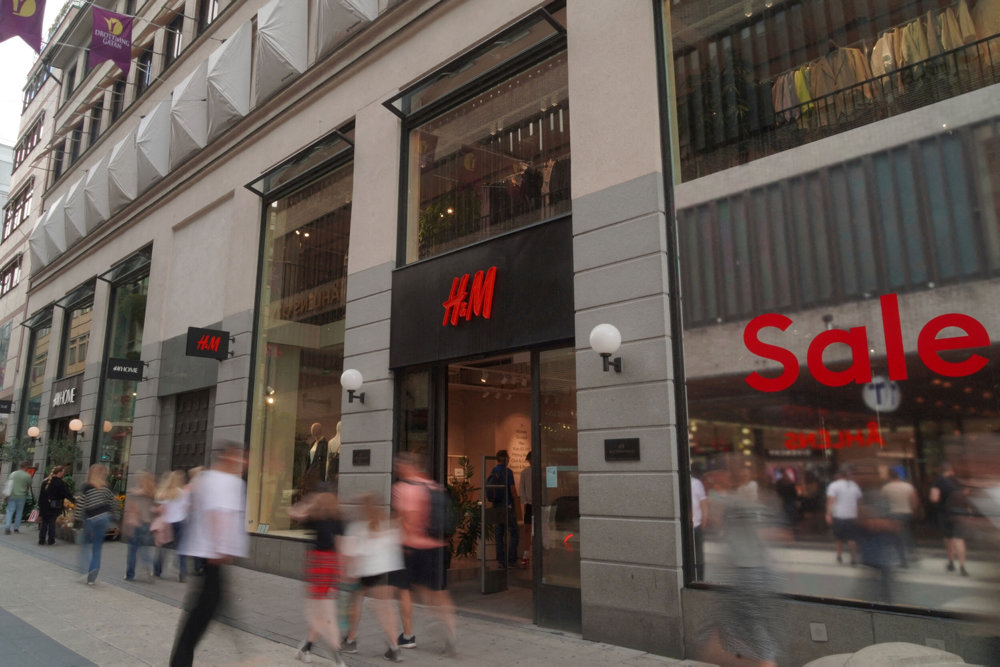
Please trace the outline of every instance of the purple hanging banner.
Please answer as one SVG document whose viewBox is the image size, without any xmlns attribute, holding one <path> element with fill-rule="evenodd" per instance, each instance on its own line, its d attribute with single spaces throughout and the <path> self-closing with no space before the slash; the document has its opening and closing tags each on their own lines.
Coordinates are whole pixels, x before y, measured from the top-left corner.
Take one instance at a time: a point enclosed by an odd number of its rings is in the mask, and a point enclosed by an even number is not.
<svg viewBox="0 0 1000 667">
<path fill-rule="evenodd" d="M 106 60 L 111 60 L 120 68 L 126 78 L 131 67 L 132 36 L 132 25 L 133 17 L 112 12 L 93 6 L 92 10 L 93 24 L 92 38 L 89 56 L 89 66 L 93 67 Z"/>
<path fill-rule="evenodd" d="M 45 5 L 46 0 L 0 0 L 0 41 L 13 37 L 20 37 L 37 52 L 40 53 Z"/>
</svg>

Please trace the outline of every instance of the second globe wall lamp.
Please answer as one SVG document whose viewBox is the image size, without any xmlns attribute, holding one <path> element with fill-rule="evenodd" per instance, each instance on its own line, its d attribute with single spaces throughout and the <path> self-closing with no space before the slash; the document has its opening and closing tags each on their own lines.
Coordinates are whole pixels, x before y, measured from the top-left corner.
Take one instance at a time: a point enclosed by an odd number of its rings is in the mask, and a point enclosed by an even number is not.
<svg viewBox="0 0 1000 667">
<path fill-rule="evenodd" d="M 33 447 L 38 439 L 40 435 L 40 430 L 38 426 L 30 426 L 27 430 L 27 435 L 31 438 Z"/>
<path fill-rule="evenodd" d="M 614 325 L 603 323 L 593 327 L 589 337 L 591 347 L 603 358 L 603 369 L 606 373 L 612 368 L 618 373 L 622 373 L 622 360 L 620 356 L 612 359 L 612 355 L 620 349 L 621 343 L 621 333 Z"/>
<path fill-rule="evenodd" d="M 365 392 L 355 393 L 363 384 L 363 377 L 361 372 L 355 369 L 346 369 L 341 376 L 341 386 L 348 391 L 348 402 L 352 403 L 356 397 L 360 403 L 364 404 Z"/>
<path fill-rule="evenodd" d="M 69 430 L 73 432 L 74 437 L 74 441 L 83 436 L 83 423 L 79 418 L 74 418 L 69 422 L 68 426 Z"/>
</svg>

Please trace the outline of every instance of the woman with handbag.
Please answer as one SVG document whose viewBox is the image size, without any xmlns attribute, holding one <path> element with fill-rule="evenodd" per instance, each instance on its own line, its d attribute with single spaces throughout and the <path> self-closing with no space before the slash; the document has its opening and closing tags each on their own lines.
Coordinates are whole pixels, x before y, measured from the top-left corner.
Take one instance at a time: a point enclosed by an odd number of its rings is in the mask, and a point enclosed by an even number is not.
<svg viewBox="0 0 1000 667">
<path fill-rule="evenodd" d="M 178 548 L 182 539 L 189 506 L 189 494 L 187 488 L 187 474 L 182 470 L 174 470 L 165 475 L 156 493 L 157 515 L 153 523 L 154 540 L 157 547 L 153 570 L 154 577 L 161 577 L 168 547 Z M 184 582 L 187 574 L 186 557 L 177 552 L 179 582 Z"/>
<path fill-rule="evenodd" d="M 152 546 L 152 536 L 150 530 L 154 512 L 154 500 L 156 493 L 155 479 L 150 472 L 144 471 L 139 474 L 136 485 L 126 498 L 125 515 L 122 524 L 122 534 L 128 541 L 126 575 L 122 578 L 127 581 L 134 581 L 137 556 L 141 557 L 146 567 L 145 571 L 148 579 L 152 580 L 153 556 L 150 550 Z"/>
<path fill-rule="evenodd" d="M 86 574 L 86 584 L 91 585 L 95 584 L 100 568 L 103 543 L 111 520 L 118 517 L 120 512 L 117 500 L 107 485 L 107 468 L 102 464 L 94 464 L 90 466 L 87 480 L 77 498 L 76 507 L 76 518 L 83 521 L 83 540 L 80 553 L 80 570 Z"/>
<path fill-rule="evenodd" d="M 43 482 L 39 496 L 38 507 L 40 518 L 38 545 L 51 545 L 55 544 L 55 537 L 56 519 L 63 511 L 65 500 L 72 501 L 73 497 L 67 485 L 63 480 L 65 470 L 64 466 L 59 465 L 54 467 L 47 479 Z"/>
</svg>

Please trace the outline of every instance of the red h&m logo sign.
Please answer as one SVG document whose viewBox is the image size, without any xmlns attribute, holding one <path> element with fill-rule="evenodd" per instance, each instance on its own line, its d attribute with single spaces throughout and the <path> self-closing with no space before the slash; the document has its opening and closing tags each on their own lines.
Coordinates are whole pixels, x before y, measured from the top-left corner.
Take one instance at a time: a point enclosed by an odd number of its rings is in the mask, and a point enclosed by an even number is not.
<svg viewBox="0 0 1000 667">
<path fill-rule="evenodd" d="M 187 356 L 193 356 L 211 358 L 222 360 L 228 358 L 229 350 L 230 334 L 226 331 L 189 327 L 188 331 L 186 351 Z"/>
<path fill-rule="evenodd" d="M 457 326 L 460 320 L 470 321 L 474 315 L 486 319 L 491 319 L 495 283 L 497 271 L 496 265 L 485 271 L 481 270 L 471 276 L 467 273 L 453 279 L 450 293 L 448 299 L 443 303 L 444 311 L 442 326 Z"/>
</svg>

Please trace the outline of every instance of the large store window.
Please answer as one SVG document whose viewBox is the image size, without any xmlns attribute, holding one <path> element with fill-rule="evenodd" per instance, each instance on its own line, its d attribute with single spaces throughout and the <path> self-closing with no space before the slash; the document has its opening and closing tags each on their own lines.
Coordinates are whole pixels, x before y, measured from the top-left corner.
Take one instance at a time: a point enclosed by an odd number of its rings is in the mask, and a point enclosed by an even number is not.
<svg viewBox="0 0 1000 667">
<path fill-rule="evenodd" d="M 768 594 L 792 594 L 951 613 L 993 608 L 985 582 L 996 576 L 997 507 L 993 498 L 1000 475 L 1000 407 L 998 400 L 1000 228 L 1000 118 L 987 108 L 978 122 L 946 123 L 939 133 L 876 150 L 867 147 L 859 124 L 905 125 L 901 111 L 929 105 L 953 108 L 943 97 L 974 96 L 996 81 L 996 19 L 983 18 L 990 2 L 801 2 L 708 4 L 681 0 L 668 6 L 678 95 L 672 98 L 680 127 L 679 158 L 685 181 L 721 168 L 761 169 L 749 160 L 834 133 L 850 158 L 740 191 L 714 179 L 677 185 L 677 192 L 710 187 L 730 188 L 677 212 L 692 493 L 692 579 L 751 588 L 765 606 Z M 795 103 L 772 93 L 788 75 L 797 94 L 810 97 Z M 882 41 L 901 32 L 906 38 L 902 62 Z M 875 60 L 889 69 L 868 73 Z M 832 69 L 845 78 L 824 79 Z"/>
<path fill-rule="evenodd" d="M 676 98 L 676 118 L 682 179 L 689 180 L 1000 82 L 1000 13 L 992 0 L 871 0 L 847 3 L 840 0 L 801 0 L 786 2 L 735 0 L 708 5 L 701 0 L 680 0 L 669 3 Z"/>
<path fill-rule="evenodd" d="M 84 372 L 88 348 L 93 315 L 93 302 L 78 304 L 67 309 L 63 329 L 63 338 L 58 378 L 66 377 Z"/>
<path fill-rule="evenodd" d="M 258 532 L 298 535 L 303 534 L 287 515 L 287 508 L 309 488 L 320 481 L 336 482 L 339 469 L 341 388 L 340 377 L 343 367 L 344 322 L 353 182 L 353 164 L 343 165 L 309 178 L 265 204 L 264 230 L 253 403 L 250 478 L 258 481 L 249 488 L 248 518 L 255 522 Z M 347 145 L 335 137 L 329 144 L 318 144 L 297 163 L 276 170 L 259 182 L 262 189 L 280 182 L 288 175 L 317 166 L 316 155 L 332 156 Z"/>
<path fill-rule="evenodd" d="M 105 379 L 102 389 L 99 416 L 101 427 L 97 435 L 96 459 L 108 466 L 115 493 L 125 493 L 132 439 L 135 404 L 140 382 L 133 380 Z M 148 272 L 123 278 L 122 282 L 113 287 L 109 322 L 106 358 L 141 360 L 141 354 L 149 280 Z"/>
<path fill-rule="evenodd" d="M 407 172 L 408 190 L 404 262 L 414 262 L 570 211 L 570 121 L 567 86 L 567 68 L 560 23 L 548 15 L 539 15 L 487 44 L 401 96 L 391 108 L 406 119 L 409 139 Z M 513 63 L 523 63 L 515 75 L 497 73 Z"/>
<path fill-rule="evenodd" d="M 10 341 L 13 324 L 12 322 L 8 322 L 0 326 L 0 390 L 6 385 L 6 373 Z"/>
<path fill-rule="evenodd" d="M 19 434 L 22 438 L 26 435 L 28 427 L 39 425 L 39 419 L 46 366 L 48 360 L 51 337 L 51 309 L 35 315 L 28 323 L 30 334 L 28 353 L 28 371 L 25 377 L 25 383 L 22 403 L 23 407 L 20 419 Z"/>
</svg>

